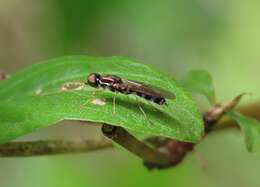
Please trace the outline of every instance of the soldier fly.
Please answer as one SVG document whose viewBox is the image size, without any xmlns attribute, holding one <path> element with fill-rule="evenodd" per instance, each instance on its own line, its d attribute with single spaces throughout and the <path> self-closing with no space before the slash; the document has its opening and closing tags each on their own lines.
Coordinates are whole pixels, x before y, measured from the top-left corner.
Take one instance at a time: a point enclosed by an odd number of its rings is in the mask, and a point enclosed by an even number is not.
<svg viewBox="0 0 260 187">
<path fill-rule="evenodd" d="M 101 87 L 105 89 L 108 89 L 113 92 L 118 92 L 126 95 L 130 94 L 134 94 L 149 101 L 151 101 L 159 105 L 167 104 L 166 103 L 166 98 L 171 99 L 175 99 L 175 95 L 164 90 L 157 88 L 153 86 L 149 86 L 142 83 L 130 80 L 123 79 L 117 76 L 113 75 L 103 75 L 96 73 L 92 73 L 88 76 L 87 80 L 87 84 L 88 84 L 93 87 Z"/>
</svg>

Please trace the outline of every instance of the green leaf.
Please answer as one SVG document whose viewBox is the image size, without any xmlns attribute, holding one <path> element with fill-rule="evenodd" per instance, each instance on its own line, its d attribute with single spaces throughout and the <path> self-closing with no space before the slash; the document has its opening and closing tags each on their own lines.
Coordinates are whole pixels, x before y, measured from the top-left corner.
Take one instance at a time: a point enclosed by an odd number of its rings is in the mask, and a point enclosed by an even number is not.
<svg viewBox="0 0 260 187">
<path fill-rule="evenodd" d="M 138 63 L 123 57 L 114 57 L 102 58 L 79 56 L 72 56 L 70 57 L 63 57 L 33 65 L 15 74 L 9 79 L 0 82 L 0 142 L 5 142 L 30 132 L 38 128 L 49 126 L 63 120 L 81 120 L 102 123 L 106 123 L 127 128 L 127 129 L 152 135 L 157 135 L 169 137 L 181 140 L 195 142 L 199 140 L 203 133 L 203 125 L 201 115 L 197 107 L 188 95 L 169 77 L 146 65 Z M 167 105 L 161 106 L 139 98 L 133 95 L 116 94 L 116 111 L 113 115 L 113 101 L 114 93 L 107 90 L 100 91 L 95 94 L 96 89 L 84 84 L 89 73 L 98 72 L 104 74 L 113 74 L 127 79 L 139 81 L 173 92 L 177 98 L 173 100 L 167 100 Z M 141 111 L 138 106 L 139 102 L 146 114 L 145 116 Z"/>
<path fill-rule="evenodd" d="M 180 82 L 187 91 L 201 94 L 207 97 L 208 100 L 212 105 L 216 103 L 215 91 L 212 78 L 208 71 L 202 70 L 193 70 L 189 72 L 188 72 Z"/>
<path fill-rule="evenodd" d="M 255 152 L 259 150 L 260 148 L 260 122 L 255 119 L 248 117 L 244 116 L 241 114 L 237 112 L 230 112 L 229 115 L 232 118 L 237 121 L 238 125 L 239 124 L 242 131 L 245 137 L 245 141 L 247 148 L 248 151 L 251 152 Z"/>
</svg>

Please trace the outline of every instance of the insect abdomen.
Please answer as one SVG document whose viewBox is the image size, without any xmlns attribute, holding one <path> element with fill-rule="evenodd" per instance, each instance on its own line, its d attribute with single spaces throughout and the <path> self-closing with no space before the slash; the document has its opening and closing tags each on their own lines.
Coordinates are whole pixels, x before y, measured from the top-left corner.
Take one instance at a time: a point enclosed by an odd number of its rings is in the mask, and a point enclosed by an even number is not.
<svg viewBox="0 0 260 187">
<path fill-rule="evenodd" d="M 162 105 L 166 102 L 165 98 L 158 97 L 154 97 L 153 100 L 153 102 L 158 103 L 156 104 Z"/>
<path fill-rule="evenodd" d="M 165 98 L 154 96 L 145 94 L 140 92 L 136 92 L 136 96 L 137 95 L 140 97 L 144 98 L 144 99 L 152 101 L 157 104 L 162 105 L 166 102 Z"/>
</svg>

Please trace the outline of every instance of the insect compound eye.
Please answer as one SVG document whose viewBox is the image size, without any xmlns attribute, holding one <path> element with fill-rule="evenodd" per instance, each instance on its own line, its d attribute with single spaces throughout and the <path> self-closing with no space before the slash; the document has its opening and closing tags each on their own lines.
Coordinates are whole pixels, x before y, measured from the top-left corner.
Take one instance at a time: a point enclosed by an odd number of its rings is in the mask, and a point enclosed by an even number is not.
<svg viewBox="0 0 260 187">
<path fill-rule="evenodd" d="M 93 87 L 98 87 L 99 85 L 99 83 L 100 75 L 96 73 L 92 73 L 88 75 L 87 79 L 87 83 L 85 83 Z"/>
</svg>

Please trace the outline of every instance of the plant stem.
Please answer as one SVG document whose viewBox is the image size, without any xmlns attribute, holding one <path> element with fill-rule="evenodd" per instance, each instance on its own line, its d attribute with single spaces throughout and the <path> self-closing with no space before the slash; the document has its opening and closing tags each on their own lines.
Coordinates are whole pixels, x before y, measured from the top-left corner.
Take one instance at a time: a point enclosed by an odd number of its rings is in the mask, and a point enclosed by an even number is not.
<svg viewBox="0 0 260 187">
<path fill-rule="evenodd" d="M 44 141 L 20 142 L 12 142 L 0 145 L 0 156 L 3 157 L 22 157 L 40 155 L 50 155 L 54 154 L 71 153 L 77 153 L 93 151 L 112 147 L 113 146 L 111 142 L 105 139 L 89 140 L 83 139 L 85 140 L 52 140 Z"/>
<path fill-rule="evenodd" d="M 184 159 L 188 152 L 191 152 L 196 144 L 194 143 L 185 142 L 174 140 L 168 138 L 160 139 L 162 138 L 153 137 L 155 138 L 150 138 L 150 141 L 154 146 L 157 150 L 163 150 L 164 153 L 167 153 L 171 159 L 170 165 L 166 167 L 174 166 L 180 163 Z M 217 104 L 208 109 L 209 110 L 204 113 L 203 112 L 203 117 L 205 129 L 205 134 L 203 138 L 214 129 L 214 128 L 218 122 L 224 115 L 226 113 L 233 109 L 239 102 L 244 94 L 240 94 L 228 103 L 223 105 L 224 104 Z M 161 168 L 159 164 L 159 166 L 149 162 L 145 162 L 145 165 L 150 169 L 157 168 Z"/>
<path fill-rule="evenodd" d="M 260 102 L 256 102 L 256 103 L 249 104 L 238 108 L 237 111 L 246 116 L 249 117 L 253 118 L 260 121 Z M 235 121 L 231 119 L 227 119 L 222 121 L 213 129 L 216 130 L 224 130 L 228 128 L 239 128 L 239 127 Z"/>
<path fill-rule="evenodd" d="M 106 137 L 110 138 L 112 140 L 122 146 L 129 151 L 141 158 L 146 162 L 148 162 L 156 165 L 159 167 L 166 167 L 171 164 L 171 160 L 170 159 L 167 155 L 160 152 L 159 151 L 148 146 L 144 143 L 140 141 L 124 129 L 120 127 L 117 127 L 106 124 L 105 123 L 102 127 L 102 131 Z"/>
</svg>

